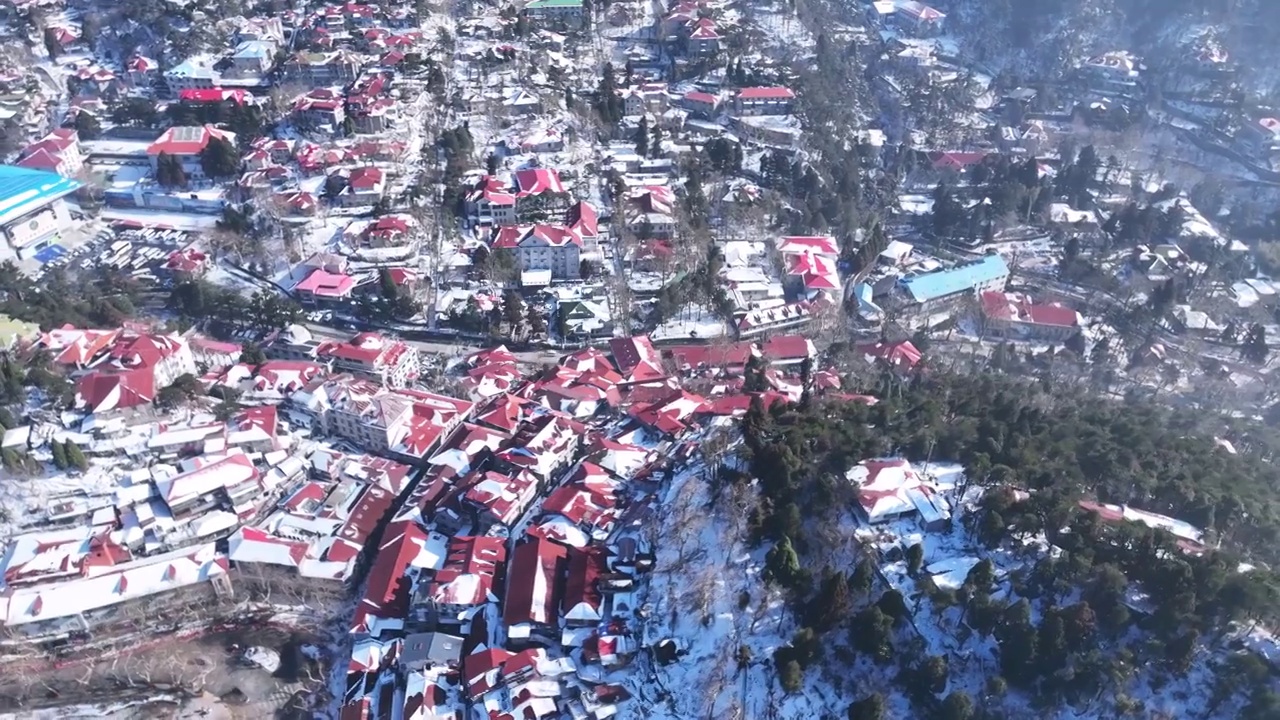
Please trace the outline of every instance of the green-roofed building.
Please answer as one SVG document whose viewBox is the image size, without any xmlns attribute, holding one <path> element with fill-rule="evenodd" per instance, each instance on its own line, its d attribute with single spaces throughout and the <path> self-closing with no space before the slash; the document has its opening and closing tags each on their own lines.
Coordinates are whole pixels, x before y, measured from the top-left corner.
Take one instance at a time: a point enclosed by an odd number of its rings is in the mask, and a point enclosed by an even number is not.
<svg viewBox="0 0 1280 720">
<path fill-rule="evenodd" d="M 533 21 L 543 24 L 575 28 L 581 26 L 584 16 L 584 7 L 583 0 L 531 0 L 524 8 L 525 17 Z"/>
</svg>

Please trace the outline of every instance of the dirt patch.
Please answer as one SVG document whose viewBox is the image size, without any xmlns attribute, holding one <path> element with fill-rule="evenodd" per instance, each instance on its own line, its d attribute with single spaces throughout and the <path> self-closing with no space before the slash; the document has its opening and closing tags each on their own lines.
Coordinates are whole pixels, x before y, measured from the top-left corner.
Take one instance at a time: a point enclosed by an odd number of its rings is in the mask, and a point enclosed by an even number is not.
<svg viewBox="0 0 1280 720">
<path fill-rule="evenodd" d="M 245 713 L 244 717 L 260 720 L 271 717 L 298 693 L 306 693 L 324 685 L 325 668 L 304 653 L 301 648 L 317 640 L 313 636 L 269 626 L 253 626 L 216 631 L 188 639 L 176 639 L 99 660 L 24 668 L 22 673 L 0 673 L 0 710 L 27 710 L 79 704 L 114 703 L 165 694 L 180 702 L 204 694 L 205 700 L 227 697 L 228 702 L 217 704 Z M 267 647 L 281 654 L 281 667 L 274 675 L 242 660 L 243 649 L 254 645 Z M 154 717 L 174 717 L 175 705 L 169 704 L 169 712 Z M 137 717 L 153 717 L 139 707 Z"/>
</svg>

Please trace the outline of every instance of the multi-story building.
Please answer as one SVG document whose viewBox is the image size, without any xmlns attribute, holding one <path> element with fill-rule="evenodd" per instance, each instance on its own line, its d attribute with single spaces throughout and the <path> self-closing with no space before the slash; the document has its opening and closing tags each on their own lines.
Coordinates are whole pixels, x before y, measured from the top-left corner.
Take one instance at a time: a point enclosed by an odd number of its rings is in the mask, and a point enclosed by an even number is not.
<svg viewBox="0 0 1280 720">
<path fill-rule="evenodd" d="M 511 225 L 500 228 L 494 235 L 492 248 L 511 250 L 517 258 L 522 272 L 550 269 L 553 279 L 578 279 L 580 272 L 580 257 L 583 241 L 575 232 L 562 225 L 542 225 L 522 226 Z"/>
<path fill-rule="evenodd" d="M 782 87 L 752 87 L 740 89 L 734 100 L 736 113 L 740 115 L 783 115 L 790 114 L 795 97 L 794 92 L 788 88 Z"/>
<path fill-rule="evenodd" d="M 330 341 L 321 343 L 316 350 L 317 358 L 322 362 L 331 363 L 335 372 L 348 373 L 393 387 L 404 387 L 415 377 L 419 368 L 417 351 L 402 341 L 390 339 L 374 333 L 359 333 L 346 341 Z"/>
<path fill-rule="evenodd" d="M 189 179 L 200 179 L 205 176 L 201 160 L 201 152 L 215 139 L 224 141 L 234 145 L 236 137 L 234 133 L 217 128 L 211 125 L 201 126 L 177 126 L 169 128 L 147 148 L 147 153 L 150 158 L 153 171 L 157 170 L 160 155 L 164 154 L 175 157 L 180 161 L 184 172 Z"/>
</svg>

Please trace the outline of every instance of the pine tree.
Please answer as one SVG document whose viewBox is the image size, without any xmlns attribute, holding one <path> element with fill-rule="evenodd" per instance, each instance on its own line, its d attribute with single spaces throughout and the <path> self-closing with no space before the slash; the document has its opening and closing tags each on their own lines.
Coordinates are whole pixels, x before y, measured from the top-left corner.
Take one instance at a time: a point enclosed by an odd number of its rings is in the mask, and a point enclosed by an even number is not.
<svg viewBox="0 0 1280 720">
<path fill-rule="evenodd" d="M 97 139 L 101 134 L 101 123 L 92 113 L 82 110 L 76 113 L 74 124 L 75 128 L 81 140 L 90 140 Z"/>
<path fill-rule="evenodd" d="M 648 118 L 645 116 L 641 118 L 635 137 L 636 142 L 635 149 L 636 154 L 643 158 L 648 156 L 650 138 Z"/>
<path fill-rule="evenodd" d="M 395 300 L 399 294 L 399 289 L 395 282 L 390 269 L 386 268 L 379 268 L 379 280 L 381 296 L 390 301 Z"/>
<path fill-rule="evenodd" d="M 869 556 L 864 555 L 857 565 L 854 572 L 850 577 L 849 585 L 852 592 L 857 596 L 865 596 L 871 591 L 875 578 L 875 567 Z"/>
<path fill-rule="evenodd" d="M 238 173 L 240 164 L 239 154 L 235 146 L 229 141 L 220 137 L 212 137 L 200 153 L 200 163 L 205 174 L 212 178 L 222 178 L 229 177 Z"/>
<path fill-rule="evenodd" d="M 66 443 L 66 451 L 67 459 L 70 465 L 82 471 L 88 470 L 88 462 L 85 456 L 79 447 L 73 442 L 69 440 Z"/>
<path fill-rule="evenodd" d="M 66 449 L 62 443 L 55 440 L 51 442 L 52 459 L 55 466 L 61 470 L 66 470 L 69 464 Z"/>
<path fill-rule="evenodd" d="M 62 48 L 60 43 L 57 38 L 56 29 L 53 27 L 45 27 L 43 34 L 43 42 L 48 55 L 51 60 L 56 60 L 62 53 Z"/>
<path fill-rule="evenodd" d="M 924 550 L 921 544 L 915 543 L 908 548 L 907 553 L 908 571 L 910 575 L 914 577 L 920 570 L 922 566 L 924 558 Z"/>
<path fill-rule="evenodd" d="M 21 458 L 16 451 L 11 448 L 4 448 L 0 453 L 0 458 L 2 458 L 4 468 L 14 473 L 21 472 L 23 463 Z"/>
<path fill-rule="evenodd" d="M 853 703 L 849 708 L 847 714 L 848 720 L 884 720 L 886 711 L 884 697 L 878 693 L 873 693 Z"/>
</svg>

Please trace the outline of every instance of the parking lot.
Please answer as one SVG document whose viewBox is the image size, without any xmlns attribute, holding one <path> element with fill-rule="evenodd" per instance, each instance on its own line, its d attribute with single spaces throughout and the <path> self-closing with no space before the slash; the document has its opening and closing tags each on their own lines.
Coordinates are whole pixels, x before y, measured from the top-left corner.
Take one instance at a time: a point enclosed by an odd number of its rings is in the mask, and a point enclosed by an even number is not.
<svg viewBox="0 0 1280 720">
<path fill-rule="evenodd" d="M 169 282 L 162 270 L 172 253 L 188 246 L 194 239 L 191 233 L 178 230 L 125 228 L 117 226 L 98 230 L 88 241 L 71 250 L 58 245 L 51 245 L 38 252 L 33 259 L 40 264 L 31 273 L 37 280 L 52 269 L 64 267 L 70 270 L 87 270 L 97 268 L 106 268 L 119 273 L 132 276 L 141 282 L 163 285 Z"/>
</svg>

